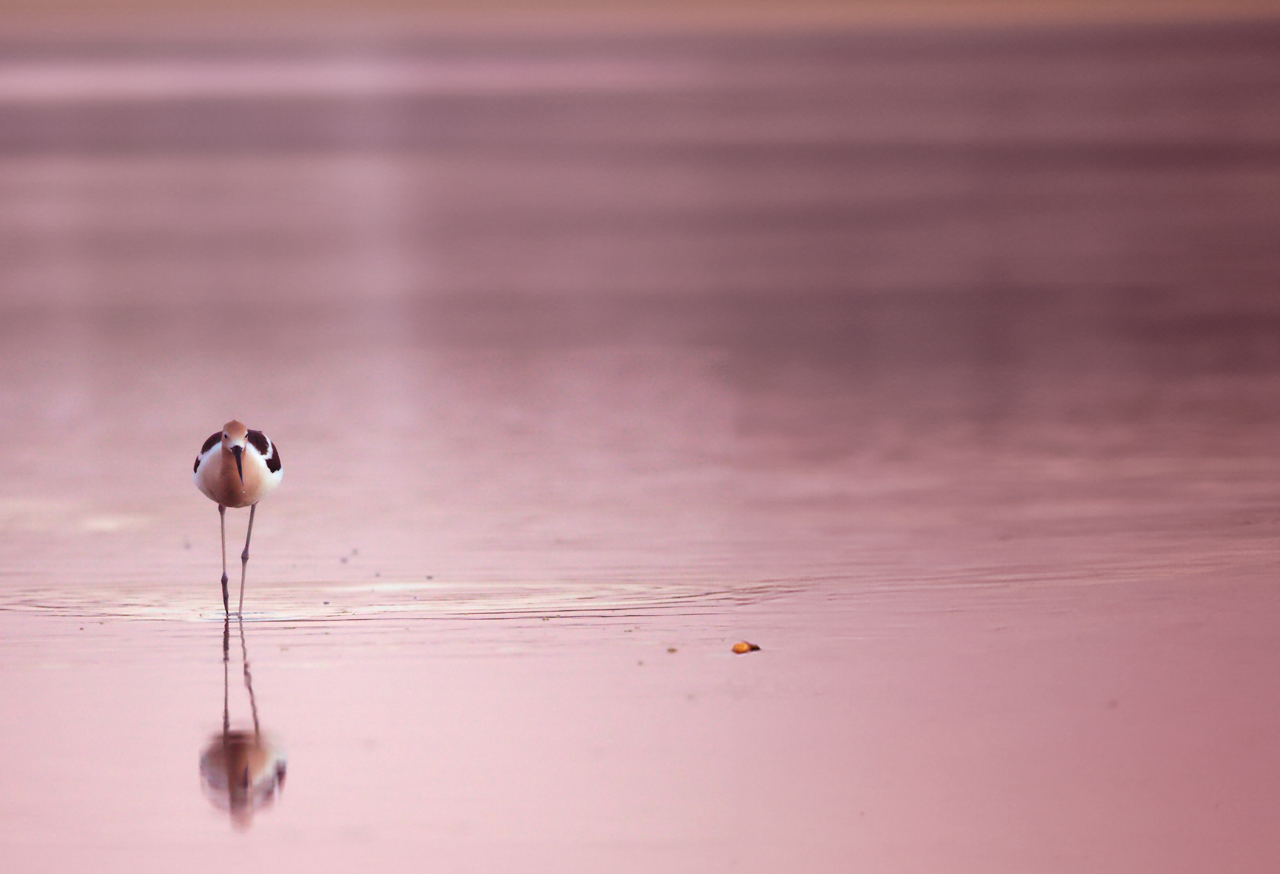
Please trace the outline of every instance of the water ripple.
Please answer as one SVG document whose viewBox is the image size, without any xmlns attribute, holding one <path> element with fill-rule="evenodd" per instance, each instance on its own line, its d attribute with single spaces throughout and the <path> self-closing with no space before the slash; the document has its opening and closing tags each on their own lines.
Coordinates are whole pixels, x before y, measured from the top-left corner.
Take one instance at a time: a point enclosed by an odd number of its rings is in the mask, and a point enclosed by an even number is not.
<svg viewBox="0 0 1280 874">
<path fill-rule="evenodd" d="M 488 619 L 601 615 L 615 617 L 663 614 L 711 614 L 786 596 L 799 588 L 774 581 L 735 585 L 685 584 L 666 581 L 576 584 L 563 582 L 458 583 L 427 581 L 359 585 L 328 583 L 281 586 L 255 586 L 246 598 L 246 621 L 289 621 L 397 618 L 465 618 Z M 222 611 L 216 595 L 205 586 L 199 588 L 104 585 L 69 589 L 51 588 L 20 588 L 0 593 L 0 611 L 43 613 L 90 618 L 116 618 L 197 621 L 221 620 Z"/>
</svg>

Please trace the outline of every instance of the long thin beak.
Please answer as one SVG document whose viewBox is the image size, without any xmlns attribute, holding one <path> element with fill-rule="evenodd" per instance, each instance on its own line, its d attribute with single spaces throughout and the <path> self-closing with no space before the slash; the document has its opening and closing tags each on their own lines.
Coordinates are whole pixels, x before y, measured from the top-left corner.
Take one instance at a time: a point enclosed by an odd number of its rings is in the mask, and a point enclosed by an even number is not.
<svg viewBox="0 0 1280 874">
<path fill-rule="evenodd" d="M 231 450 L 235 458 L 238 473 L 242 486 L 244 485 L 242 463 L 242 457 L 243 449 L 239 446 L 233 446 Z"/>
</svg>

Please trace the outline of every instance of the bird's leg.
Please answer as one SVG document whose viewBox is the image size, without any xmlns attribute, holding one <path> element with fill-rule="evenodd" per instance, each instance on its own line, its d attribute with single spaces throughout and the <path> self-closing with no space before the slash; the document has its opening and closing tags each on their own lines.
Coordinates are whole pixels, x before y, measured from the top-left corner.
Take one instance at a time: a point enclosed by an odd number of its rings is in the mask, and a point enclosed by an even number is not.
<svg viewBox="0 0 1280 874">
<path fill-rule="evenodd" d="M 228 578 L 226 570 L 225 525 L 225 505 L 219 504 L 221 534 L 222 546 L 222 564 L 223 568 L 221 580 L 222 594 L 224 605 L 224 614 L 229 617 Z"/>
<path fill-rule="evenodd" d="M 256 503 L 251 506 L 245 546 L 241 556 L 242 562 L 242 577 L 240 591 L 238 611 L 238 616 L 242 614 L 245 579 L 249 557 L 249 546 L 252 532 L 252 528 L 256 507 Z"/>
</svg>

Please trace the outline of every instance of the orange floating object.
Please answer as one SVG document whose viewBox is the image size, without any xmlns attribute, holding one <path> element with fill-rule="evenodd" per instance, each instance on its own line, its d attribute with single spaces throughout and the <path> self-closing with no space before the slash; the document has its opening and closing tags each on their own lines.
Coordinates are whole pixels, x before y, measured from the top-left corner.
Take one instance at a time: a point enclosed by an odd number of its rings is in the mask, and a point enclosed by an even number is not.
<svg viewBox="0 0 1280 874">
<path fill-rule="evenodd" d="M 733 645 L 732 650 L 735 654 L 743 654 L 754 651 L 758 651 L 761 649 L 758 645 L 744 641 L 739 641 Z"/>
</svg>

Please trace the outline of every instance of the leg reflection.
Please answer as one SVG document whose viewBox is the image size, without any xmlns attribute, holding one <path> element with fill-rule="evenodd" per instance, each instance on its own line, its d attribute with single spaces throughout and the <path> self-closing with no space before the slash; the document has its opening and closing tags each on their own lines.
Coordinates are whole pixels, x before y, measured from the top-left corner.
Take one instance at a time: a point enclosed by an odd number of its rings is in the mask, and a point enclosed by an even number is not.
<svg viewBox="0 0 1280 874">
<path fill-rule="evenodd" d="M 229 700 L 230 618 L 228 614 L 224 619 L 223 645 L 224 691 L 222 731 L 213 737 L 201 753 L 200 764 L 201 783 L 206 796 L 214 806 L 229 813 L 236 827 L 246 828 L 251 824 L 254 813 L 269 806 L 282 789 L 286 772 L 286 759 L 283 751 L 273 744 L 261 730 L 249 663 L 242 619 L 238 619 L 242 658 L 243 676 L 252 714 L 252 730 L 231 728 Z"/>
</svg>

